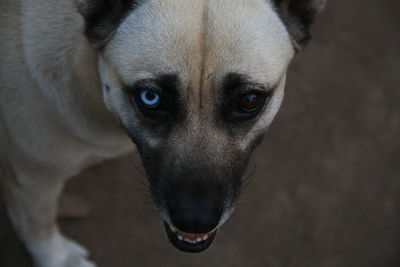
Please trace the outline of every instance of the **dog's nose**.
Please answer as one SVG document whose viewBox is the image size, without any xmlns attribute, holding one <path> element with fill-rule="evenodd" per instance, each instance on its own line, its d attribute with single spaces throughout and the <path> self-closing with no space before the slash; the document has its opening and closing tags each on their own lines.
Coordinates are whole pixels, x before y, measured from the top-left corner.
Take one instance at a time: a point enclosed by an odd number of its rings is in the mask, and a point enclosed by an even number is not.
<svg viewBox="0 0 400 267">
<path fill-rule="evenodd" d="M 188 233 L 207 233 L 213 230 L 218 224 L 220 220 L 222 212 L 222 204 L 219 196 L 216 192 L 204 191 L 200 193 L 197 191 L 185 192 L 178 197 L 172 200 L 169 206 L 169 213 L 171 221 L 175 227 L 176 227 L 181 231 Z"/>
</svg>

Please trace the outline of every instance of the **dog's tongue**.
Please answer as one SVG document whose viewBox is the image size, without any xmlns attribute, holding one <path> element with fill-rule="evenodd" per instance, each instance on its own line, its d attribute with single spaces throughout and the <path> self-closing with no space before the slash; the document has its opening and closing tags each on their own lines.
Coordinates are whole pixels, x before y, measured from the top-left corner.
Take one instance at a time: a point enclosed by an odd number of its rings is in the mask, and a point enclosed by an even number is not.
<svg viewBox="0 0 400 267">
<path fill-rule="evenodd" d="M 194 240 L 193 239 L 201 238 L 209 234 L 199 234 L 185 233 L 181 232 L 183 233 L 179 233 L 185 238 Z"/>
</svg>

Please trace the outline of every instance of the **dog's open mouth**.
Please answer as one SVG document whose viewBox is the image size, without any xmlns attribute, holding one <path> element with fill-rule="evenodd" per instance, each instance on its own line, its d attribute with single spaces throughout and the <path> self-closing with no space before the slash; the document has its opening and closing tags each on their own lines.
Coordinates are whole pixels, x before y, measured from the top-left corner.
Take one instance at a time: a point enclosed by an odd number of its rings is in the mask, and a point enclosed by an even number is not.
<svg viewBox="0 0 400 267">
<path fill-rule="evenodd" d="M 165 222 L 164 221 L 164 226 L 165 226 L 168 237 L 171 243 L 178 249 L 184 252 L 188 252 L 193 253 L 201 252 L 205 250 L 210 246 L 214 239 L 217 231 L 216 229 L 211 232 L 202 234 L 186 233 L 182 232 L 178 230 L 174 227 Z"/>
</svg>

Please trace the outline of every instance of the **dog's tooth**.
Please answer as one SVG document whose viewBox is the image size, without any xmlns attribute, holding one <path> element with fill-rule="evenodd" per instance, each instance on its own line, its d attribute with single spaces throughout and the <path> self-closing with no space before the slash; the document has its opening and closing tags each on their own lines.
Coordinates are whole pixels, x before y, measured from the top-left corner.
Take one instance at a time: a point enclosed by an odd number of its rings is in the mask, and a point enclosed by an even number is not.
<svg viewBox="0 0 400 267">
<path fill-rule="evenodd" d="M 208 235 L 204 235 L 206 236 L 203 236 L 202 240 L 205 241 L 208 237 Z"/>
<path fill-rule="evenodd" d="M 201 236 L 200 238 L 199 236 L 196 240 L 197 242 L 201 242 L 202 240 Z"/>
<path fill-rule="evenodd" d="M 177 236 L 179 240 L 183 240 L 183 237 L 181 235 L 177 235 Z"/>
</svg>

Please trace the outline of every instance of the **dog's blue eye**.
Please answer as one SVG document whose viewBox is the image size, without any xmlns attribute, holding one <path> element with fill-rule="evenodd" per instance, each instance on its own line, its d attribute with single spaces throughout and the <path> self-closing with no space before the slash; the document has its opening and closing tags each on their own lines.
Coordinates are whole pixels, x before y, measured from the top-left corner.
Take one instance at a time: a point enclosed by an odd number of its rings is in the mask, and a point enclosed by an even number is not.
<svg viewBox="0 0 400 267">
<path fill-rule="evenodd" d="M 140 99 L 144 105 L 145 107 L 154 109 L 158 107 L 160 103 L 160 97 L 159 93 L 149 90 L 144 90 L 140 92 Z"/>
</svg>

